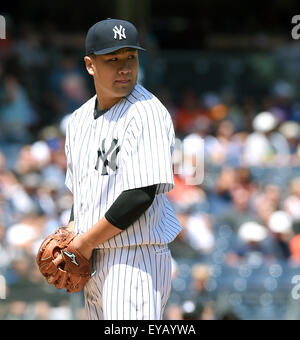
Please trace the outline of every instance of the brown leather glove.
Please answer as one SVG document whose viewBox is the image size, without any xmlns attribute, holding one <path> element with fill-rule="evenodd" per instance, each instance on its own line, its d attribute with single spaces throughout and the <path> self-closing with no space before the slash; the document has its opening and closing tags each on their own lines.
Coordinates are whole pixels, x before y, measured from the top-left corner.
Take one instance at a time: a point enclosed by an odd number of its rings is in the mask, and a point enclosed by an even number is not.
<svg viewBox="0 0 300 340">
<path fill-rule="evenodd" d="M 48 236 L 42 243 L 37 254 L 36 261 L 41 273 L 46 279 L 48 283 L 54 285 L 57 289 L 66 288 L 67 292 L 77 292 L 81 291 L 89 279 L 90 278 L 91 270 L 90 262 L 79 253 L 72 245 L 72 241 L 76 236 L 76 234 L 62 227 L 57 229 L 54 233 Z"/>
</svg>

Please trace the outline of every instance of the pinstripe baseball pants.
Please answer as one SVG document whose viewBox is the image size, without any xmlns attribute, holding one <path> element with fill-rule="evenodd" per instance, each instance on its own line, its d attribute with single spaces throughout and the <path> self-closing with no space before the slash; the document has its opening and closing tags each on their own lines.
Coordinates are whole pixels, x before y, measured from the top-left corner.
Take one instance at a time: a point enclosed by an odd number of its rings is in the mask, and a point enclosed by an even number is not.
<svg viewBox="0 0 300 340">
<path fill-rule="evenodd" d="M 92 269 L 96 271 L 95 275 L 88 282 L 84 289 L 86 314 L 89 320 L 161 320 L 166 303 L 168 299 L 171 288 L 171 255 L 167 245 L 139 245 L 127 247 L 94 250 L 91 261 L 92 265 Z"/>
</svg>

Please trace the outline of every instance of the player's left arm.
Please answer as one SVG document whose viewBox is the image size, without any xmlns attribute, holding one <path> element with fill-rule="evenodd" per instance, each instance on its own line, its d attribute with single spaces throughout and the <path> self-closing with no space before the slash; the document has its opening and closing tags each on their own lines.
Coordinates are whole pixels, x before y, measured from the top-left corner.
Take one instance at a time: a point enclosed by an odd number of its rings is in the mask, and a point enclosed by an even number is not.
<svg viewBox="0 0 300 340">
<path fill-rule="evenodd" d="M 140 217 L 151 205 L 155 197 L 156 189 L 156 185 L 123 191 L 108 210 L 103 218 L 102 218 L 89 230 L 75 238 L 72 245 L 86 258 L 89 259 L 94 248 L 120 233 L 126 229 Z"/>
<path fill-rule="evenodd" d="M 115 226 L 122 230 L 124 230 L 137 220 L 151 205 L 155 197 L 156 189 L 156 185 L 139 188 L 123 191 L 121 195 L 117 199 L 114 203 L 105 214 L 105 218 L 111 223 Z"/>
</svg>

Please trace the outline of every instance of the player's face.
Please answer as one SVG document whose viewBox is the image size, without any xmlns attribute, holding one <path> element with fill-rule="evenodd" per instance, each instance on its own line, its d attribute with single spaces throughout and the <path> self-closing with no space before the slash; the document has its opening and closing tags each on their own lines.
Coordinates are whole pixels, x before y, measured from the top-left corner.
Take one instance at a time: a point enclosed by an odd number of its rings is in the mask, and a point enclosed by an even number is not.
<svg viewBox="0 0 300 340">
<path fill-rule="evenodd" d="M 100 101 L 111 101 L 113 104 L 123 97 L 128 96 L 133 89 L 136 83 L 138 74 L 138 53 L 136 49 L 124 48 L 110 54 L 93 56 L 91 59 L 92 65 L 87 66 L 88 72 L 94 76 L 94 80 L 97 93 L 100 97 Z"/>
</svg>

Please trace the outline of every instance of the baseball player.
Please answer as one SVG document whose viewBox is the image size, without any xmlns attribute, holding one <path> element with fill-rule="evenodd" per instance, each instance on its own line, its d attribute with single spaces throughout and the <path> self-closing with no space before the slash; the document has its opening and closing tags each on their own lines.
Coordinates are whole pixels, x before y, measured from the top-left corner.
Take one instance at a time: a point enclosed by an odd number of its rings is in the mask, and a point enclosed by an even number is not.
<svg viewBox="0 0 300 340">
<path fill-rule="evenodd" d="M 167 110 L 157 98 L 137 82 L 138 70 L 138 51 L 144 49 L 139 45 L 137 29 L 128 21 L 108 19 L 96 23 L 90 28 L 86 37 L 86 55 L 84 59 L 87 71 L 93 77 L 96 94 L 72 114 L 68 122 L 65 147 L 67 162 L 66 185 L 73 194 L 73 204 L 70 222 L 76 234 L 73 245 L 91 264 L 94 274 L 84 288 L 85 304 L 88 319 L 95 320 L 161 320 L 171 287 L 171 256 L 167 245 L 180 233 L 181 227 L 165 194 L 173 188 L 172 153 L 175 140 L 172 120 Z"/>
</svg>

